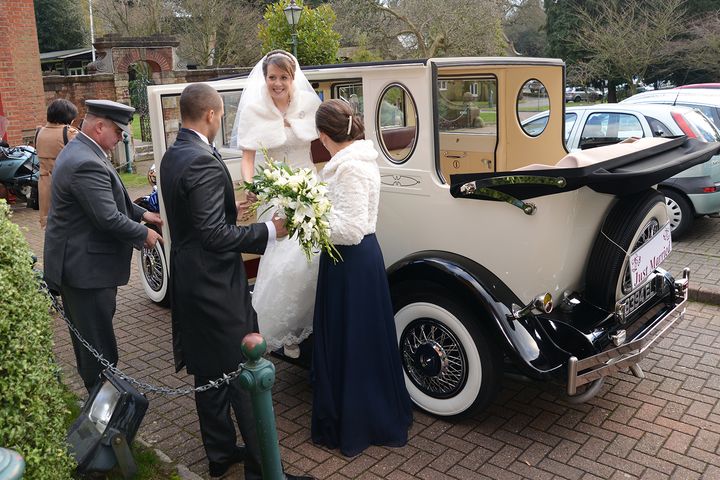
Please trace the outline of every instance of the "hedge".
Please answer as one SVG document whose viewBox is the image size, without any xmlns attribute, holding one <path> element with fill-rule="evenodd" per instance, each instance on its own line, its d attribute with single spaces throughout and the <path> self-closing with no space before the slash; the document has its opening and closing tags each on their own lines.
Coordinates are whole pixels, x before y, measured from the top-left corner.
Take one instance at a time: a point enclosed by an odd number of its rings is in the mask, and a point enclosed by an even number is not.
<svg viewBox="0 0 720 480">
<path fill-rule="evenodd" d="M 18 226 L 10 220 L 10 210 L 5 200 L 0 200 L 0 446 L 18 451 L 26 461 L 25 480 L 39 479 L 46 480 L 71 478 L 75 463 L 68 453 L 64 420 L 68 412 L 63 399 L 64 389 L 56 377 L 57 368 L 53 356 L 53 320 L 49 312 L 49 301 L 39 290 L 31 259 L 29 247 Z"/>
</svg>

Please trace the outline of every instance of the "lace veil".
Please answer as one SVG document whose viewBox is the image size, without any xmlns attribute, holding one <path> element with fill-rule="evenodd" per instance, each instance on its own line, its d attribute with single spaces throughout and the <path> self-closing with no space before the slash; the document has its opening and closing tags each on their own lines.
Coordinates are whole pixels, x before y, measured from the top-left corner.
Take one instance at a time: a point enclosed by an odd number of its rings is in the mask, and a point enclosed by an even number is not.
<svg viewBox="0 0 720 480">
<path fill-rule="evenodd" d="M 242 124 L 246 121 L 243 114 L 243 110 L 249 105 L 265 102 L 266 97 L 271 103 L 272 101 L 267 94 L 265 79 L 262 66 L 267 56 L 266 54 L 254 67 L 247 78 L 246 86 L 242 93 L 236 113 L 230 144 L 234 148 L 240 148 L 238 144 L 238 132 L 246 126 Z M 296 58 L 288 52 L 282 53 L 276 53 L 272 55 L 286 55 L 293 59 L 295 64 L 295 70 L 291 96 L 304 91 L 317 95 L 312 86 L 303 73 Z"/>
</svg>

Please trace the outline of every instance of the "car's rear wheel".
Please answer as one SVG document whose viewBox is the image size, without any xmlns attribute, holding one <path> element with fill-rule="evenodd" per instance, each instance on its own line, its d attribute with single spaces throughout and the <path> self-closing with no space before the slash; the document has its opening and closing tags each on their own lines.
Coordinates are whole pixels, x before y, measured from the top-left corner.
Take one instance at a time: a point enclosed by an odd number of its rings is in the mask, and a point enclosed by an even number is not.
<svg viewBox="0 0 720 480">
<path fill-rule="evenodd" d="M 141 283 L 146 294 L 151 301 L 165 307 L 169 306 L 169 298 L 168 287 L 169 281 L 167 263 L 162 244 L 158 241 L 153 248 L 142 247 L 138 259 L 138 266 L 140 273 Z M 158 231 L 157 227 L 153 225 L 146 225 L 152 229 Z"/>
<path fill-rule="evenodd" d="M 573 99 L 574 103 L 575 101 L 576 103 L 581 101 L 583 99 L 579 96 L 577 96 Z"/>
<path fill-rule="evenodd" d="M 677 191 L 669 189 L 663 189 L 662 192 L 665 196 L 665 200 L 669 218 L 673 238 L 679 238 L 685 234 L 694 221 L 694 215 L 692 207 L 686 197 Z"/>
<path fill-rule="evenodd" d="M 591 303 L 612 312 L 616 302 L 632 291 L 629 260 L 630 254 L 655 235 L 668 221 L 668 213 L 663 195 L 655 190 L 649 190 L 641 193 L 621 198 L 609 212 L 592 250 L 586 273 L 586 296 Z"/>
<path fill-rule="evenodd" d="M 464 416 L 481 410 L 491 402 L 500 384 L 502 365 L 501 354 L 480 325 L 478 316 L 460 302 L 453 298 L 453 294 L 437 284 L 409 282 L 394 289 L 395 313 L 396 328 L 407 388 L 414 403 L 426 412 L 445 417 Z"/>
</svg>

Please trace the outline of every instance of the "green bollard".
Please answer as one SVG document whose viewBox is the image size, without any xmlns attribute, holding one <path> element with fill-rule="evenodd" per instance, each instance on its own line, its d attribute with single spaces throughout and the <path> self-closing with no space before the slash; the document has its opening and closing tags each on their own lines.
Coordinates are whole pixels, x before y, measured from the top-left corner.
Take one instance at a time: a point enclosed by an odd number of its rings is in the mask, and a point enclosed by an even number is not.
<svg viewBox="0 0 720 480">
<path fill-rule="evenodd" d="M 275 367 L 270 361 L 262 357 L 266 350 L 266 343 L 263 337 L 258 333 L 251 333 L 244 337 L 241 345 L 242 351 L 248 361 L 242 364 L 243 370 L 239 377 L 240 385 L 250 393 L 253 410 L 256 421 L 257 431 L 260 443 L 262 464 L 262 480 L 285 480 L 280 455 L 271 391 L 275 378 Z"/>
<path fill-rule="evenodd" d="M 133 172 L 132 164 L 132 160 L 130 154 L 129 144 L 130 140 L 130 136 L 125 132 L 122 133 L 123 138 L 123 142 L 125 147 L 126 161 L 127 166 L 126 171 L 128 174 Z"/>
<path fill-rule="evenodd" d="M 22 478 L 25 468 L 25 463 L 21 455 L 14 451 L 0 447 L 0 480 L 16 480 Z"/>
</svg>

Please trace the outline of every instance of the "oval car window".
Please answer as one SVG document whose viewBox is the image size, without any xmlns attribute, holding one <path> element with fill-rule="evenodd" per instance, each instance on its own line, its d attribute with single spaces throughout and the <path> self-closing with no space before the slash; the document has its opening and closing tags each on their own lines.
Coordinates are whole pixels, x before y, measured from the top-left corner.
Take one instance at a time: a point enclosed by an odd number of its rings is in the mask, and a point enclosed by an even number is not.
<svg viewBox="0 0 720 480">
<path fill-rule="evenodd" d="M 395 163 L 401 163 L 407 160 L 413 151 L 417 137 L 417 114 L 414 101 L 407 90 L 399 84 L 394 84 L 387 87 L 382 93 L 377 111 L 377 122 L 378 130 L 377 135 L 380 140 L 381 147 L 386 156 Z"/>
<path fill-rule="evenodd" d="M 547 91 L 543 83 L 536 79 L 531 79 L 525 83 L 518 94 L 516 107 L 518 121 L 526 134 L 534 137 L 539 135 L 546 129 L 548 116 L 544 117 L 544 121 L 525 122 L 527 119 L 540 112 L 548 111 L 550 107 Z"/>
</svg>

